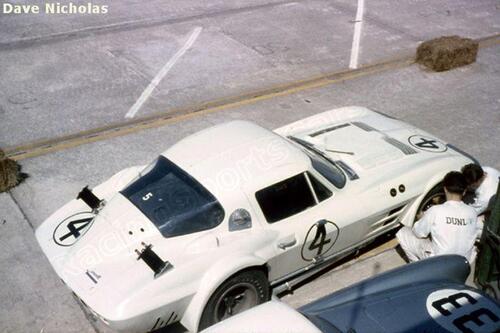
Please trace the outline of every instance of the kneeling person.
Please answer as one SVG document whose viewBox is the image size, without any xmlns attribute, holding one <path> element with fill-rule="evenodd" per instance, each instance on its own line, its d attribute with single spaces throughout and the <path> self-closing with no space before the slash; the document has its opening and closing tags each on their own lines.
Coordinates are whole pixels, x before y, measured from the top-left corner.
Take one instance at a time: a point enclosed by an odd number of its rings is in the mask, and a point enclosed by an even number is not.
<svg viewBox="0 0 500 333">
<path fill-rule="evenodd" d="M 422 218 L 415 222 L 413 228 L 407 227 L 403 227 L 396 235 L 402 248 L 410 261 L 415 261 L 436 255 L 451 254 L 456 254 L 461 255 L 471 262 L 475 259 L 476 252 L 474 246 L 477 230 L 477 215 L 475 210 L 471 207 L 462 202 L 462 197 L 466 189 L 467 185 L 465 178 L 460 172 L 453 171 L 448 173 L 444 178 L 443 183 L 446 199 L 445 203 L 431 207 L 424 214 Z"/>
<path fill-rule="evenodd" d="M 491 207 L 489 206 L 493 199 L 496 193 L 499 181 L 500 173 L 498 170 L 490 167 L 482 167 L 477 164 L 468 164 L 462 168 L 462 172 L 464 175 L 468 185 L 468 189 L 474 192 L 474 201 L 469 205 L 476 210 L 478 217 L 478 239 L 480 238 L 486 216 L 489 215 Z"/>
<path fill-rule="evenodd" d="M 469 190 L 474 191 L 474 201 L 470 204 L 476 211 L 478 215 L 483 214 L 488 209 L 488 205 L 491 199 L 496 193 L 500 176 L 500 172 L 494 168 L 488 167 L 482 167 L 477 164 L 468 164 L 461 169 L 467 182 L 468 188 Z"/>
</svg>

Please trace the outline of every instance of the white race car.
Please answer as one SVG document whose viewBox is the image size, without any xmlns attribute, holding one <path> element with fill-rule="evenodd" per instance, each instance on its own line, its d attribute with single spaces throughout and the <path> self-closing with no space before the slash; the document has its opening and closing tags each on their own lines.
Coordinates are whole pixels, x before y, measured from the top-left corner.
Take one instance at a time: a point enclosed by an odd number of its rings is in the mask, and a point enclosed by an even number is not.
<svg viewBox="0 0 500 333">
<path fill-rule="evenodd" d="M 179 321 L 189 330 L 195 332 L 269 299 L 271 290 L 276 293 L 360 248 L 402 223 L 412 224 L 417 214 L 443 198 L 440 182 L 445 174 L 472 162 L 472 158 L 452 146 L 417 128 L 362 107 L 346 107 L 325 112 L 271 131 L 249 122 L 235 121 L 215 126 L 187 137 L 164 152 L 150 166 L 126 168 L 92 190 L 84 188 L 77 197 L 50 216 L 36 231 L 38 242 L 59 276 L 93 313 L 114 329 L 132 332 L 153 331 Z"/>
</svg>

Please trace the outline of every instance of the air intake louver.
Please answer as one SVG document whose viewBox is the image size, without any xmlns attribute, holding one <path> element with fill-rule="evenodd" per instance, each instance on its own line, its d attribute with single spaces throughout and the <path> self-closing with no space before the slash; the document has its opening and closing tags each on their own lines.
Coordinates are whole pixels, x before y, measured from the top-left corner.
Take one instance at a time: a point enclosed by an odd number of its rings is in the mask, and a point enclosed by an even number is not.
<svg viewBox="0 0 500 333">
<path fill-rule="evenodd" d="M 342 128 L 349 126 L 351 125 L 349 124 L 346 123 L 346 124 L 337 125 L 332 127 L 327 128 L 313 133 L 308 136 L 313 137 L 329 132 Z"/>
<path fill-rule="evenodd" d="M 416 154 L 418 152 L 415 150 L 411 147 L 403 143 L 396 139 L 389 137 L 385 137 L 382 139 L 388 143 L 394 146 L 400 150 L 406 155 Z"/>
<path fill-rule="evenodd" d="M 368 132 L 373 131 L 378 131 L 378 130 L 365 123 L 361 122 L 352 122 L 352 124 Z"/>
</svg>

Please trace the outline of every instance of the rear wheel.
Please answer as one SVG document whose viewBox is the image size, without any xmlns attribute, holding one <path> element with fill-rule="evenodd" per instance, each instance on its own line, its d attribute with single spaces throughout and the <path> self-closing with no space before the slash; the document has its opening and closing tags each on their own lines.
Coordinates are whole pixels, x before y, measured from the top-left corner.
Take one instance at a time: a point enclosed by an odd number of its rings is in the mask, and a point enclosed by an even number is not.
<svg viewBox="0 0 500 333">
<path fill-rule="evenodd" d="M 415 219 L 416 220 L 420 219 L 425 211 L 427 211 L 430 207 L 444 203 L 446 199 L 443 186 L 441 183 L 431 189 L 424 198 L 421 203 L 418 209 L 416 214 Z"/>
<path fill-rule="evenodd" d="M 262 271 L 256 270 L 248 270 L 237 274 L 225 281 L 214 293 L 210 298 L 206 305 L 201 318 L 199 326 L 200 331 L 218 322 L 248 309 L 269 300 L 270 294 L 268 281 L 266 276 Z"/>
</svg>

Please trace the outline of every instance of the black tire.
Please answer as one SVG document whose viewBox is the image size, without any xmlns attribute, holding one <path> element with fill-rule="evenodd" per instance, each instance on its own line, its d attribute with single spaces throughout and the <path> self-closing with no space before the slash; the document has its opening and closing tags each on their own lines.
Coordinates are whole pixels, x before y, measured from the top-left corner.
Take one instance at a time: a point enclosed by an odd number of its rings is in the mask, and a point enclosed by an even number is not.
<svg viewBox="0 0 500 333">
<path fill-rule="evenodd" d="M 211 296 L 204 309 L 200 320 L 199 331 L 200 331 L 220 321 L 254 306 L 265 302 L 270 299 L 270 290 L 267 276 L 261 270 L 247 270 L 239 273 L 226 280 Z"/>
<path fill-rule="evenodd" d="M 447 200 L 446 199 L 443 186 L 440 182 L 430 190 L 426 195 L 420 204 L 415 217 L 415 220 L 418 220 L 419 216 L 423 214 L 426 210 L 435 205 L 441 204 L 445 202 Z"/>
</svg>

